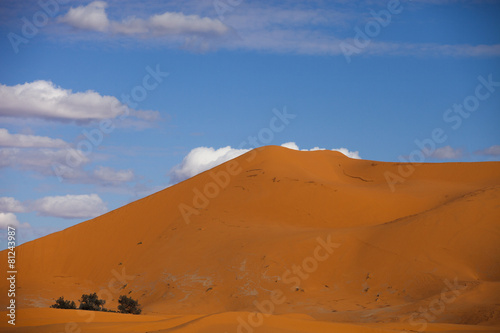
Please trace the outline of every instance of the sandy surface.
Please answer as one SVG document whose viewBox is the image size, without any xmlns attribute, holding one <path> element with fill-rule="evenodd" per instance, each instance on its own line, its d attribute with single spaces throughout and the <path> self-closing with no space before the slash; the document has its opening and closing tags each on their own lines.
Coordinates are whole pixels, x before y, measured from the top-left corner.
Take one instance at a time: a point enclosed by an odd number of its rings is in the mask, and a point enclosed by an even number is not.
<svg viewBox="0 0 500 333">
<path fill-rule="evenodd" d="M 271 146 L 247 154 L 167 189 L 94 219 L 17 247 L 17 328 L 11 331 L 2 312 L 1 332 L 377 332 L 425 331 L 448 332 L 500 332 L 500 162 L 409 165 L 350 159 L 339 153 L 328 151 L 302 152 Z M 137 316 L 110 313 L 94 313 L 72 310 L 46 309 L 60 296 L 77 301 L 83 293 L 96 292 L 107 301 L 106 308 L 116 309 L 119 295 L 128 295 L 140 301 L 144 313 Z M 387 174 L 405 176 L 391 190 L 386 181 Z M 5 280 L 0 282 L 0 293 L 6 296 L 8 287 Z M 0 305 L 5 308 L 8 297 L 1 297 Z M 0 260 L 6 263 L 6 254 L 3 250 Z"/>
</svg>

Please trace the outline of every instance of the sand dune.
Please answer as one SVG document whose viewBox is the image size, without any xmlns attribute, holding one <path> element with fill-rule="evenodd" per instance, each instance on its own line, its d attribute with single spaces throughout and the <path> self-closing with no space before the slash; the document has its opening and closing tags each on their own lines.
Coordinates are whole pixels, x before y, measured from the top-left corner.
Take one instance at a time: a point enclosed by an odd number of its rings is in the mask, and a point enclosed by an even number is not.
<svg viewBox="0 0 500 333">
<path fill-rule="evenodd" d="M 500 325 L 500 162 L 409 165 L 350 159 L 337 152 L 325 151 L 304 152 L 270 146 L 255 150 L 176 185 L 99 217 L 18 247 L 18 305 L 24 310 L 18 311 L 17 332 L 63 332 L 68 322 L 76 322 L 84 332 L 398 332 L 402 330 L 448 332 L 499 332 Z M 92 320 L 78 311 L 47 309 L 59 296 L 76 300 L 84 293 L 95 292 L 107 300 L 106 307 L 116 308 L 119 295 L 126 294 L 139 300 L 143 307 L 143 315 L 137 316 L 97 312 Z M 395 175 L 406 173 L 403 181 L 391 189 L 386 180 L 388 173 Z M 7 284 L 1 281 L 1 292 L 6 294 Z M 2 331 L 8 332 L 8 324 L 1 322 Z M 0 260 L 6 263 L 6 254 L 3 250 Z"/>
</svg>

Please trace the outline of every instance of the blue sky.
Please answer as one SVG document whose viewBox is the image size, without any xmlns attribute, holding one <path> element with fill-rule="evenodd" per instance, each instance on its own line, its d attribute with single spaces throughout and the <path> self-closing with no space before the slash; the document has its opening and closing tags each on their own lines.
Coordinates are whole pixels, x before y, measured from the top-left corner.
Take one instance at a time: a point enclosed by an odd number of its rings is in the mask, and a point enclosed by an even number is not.
<svg viewBox="0 0 500 333">
<path fill-rule="evenodd" d="M 229 0 L 201 1 L 77 1 L 59 0 L 25 1 L 3 0 L 0 9 L 0 226 L 16 225 L 21 243 L 60 230 L 111 210 L 155 192 L 241 154 L 252 147 L 273 144 L 299 149 L 338 149 L 351 157 L 383 161 L 415 160 L 419 155 L 425 162 L 470 161 L 498 161 L 500 156 L 500 20 L 500 3 L 493 1 L 291 1 L 285 2 Z M 438 143 L 431 135 L 435 129 L 443 131 Z"/>
</svg>

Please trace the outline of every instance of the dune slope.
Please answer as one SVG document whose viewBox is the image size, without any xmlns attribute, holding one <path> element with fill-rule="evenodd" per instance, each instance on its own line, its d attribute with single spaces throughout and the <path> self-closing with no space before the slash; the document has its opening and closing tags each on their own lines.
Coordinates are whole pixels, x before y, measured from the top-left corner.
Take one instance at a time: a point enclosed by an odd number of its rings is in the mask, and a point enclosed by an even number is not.
<svg viewBox="0 0 500 333">
<path fill-rule="evenodd" d="M 17 250 L 18 288 L 17 302 L 23 308 L 49 307 L 60 296 L 76 300 L 84 293 L 97 291 L 109 308 L 116 308 L 119 295 L 127 295 L 140 300 L 144 315 L 133 317 L 135 331 L 208 331 L 255 330 L 264 332 L 331 331 L 335 325 L 345 325 L 344 332 L 382 332 L 406 329 L 416 331 L 432 330 L 445 332 L 494 331 L 500 327 L 500 162 L 410 165 L 350 159 L 339 153 L 328 151 L 303 152 L 270 146 L 255 150 L 183 182 L 89 221 L 19 246 Z M 25 309 L 25 319 L 18 322 L 41 332 L 46 325 L 62 325 L 59 321 L 39 322 L 35 311 L 50 311 L 53 318 L 69 316 L 70 310 L 60 317 L 61 310 Z M 96 328 L 87 327 L 87 331 L 127 331 L 112 325 L 120 314 L 99 314 L 110 328 L 104 330 L 102 321 L 92 321 Z M 391 188 L 387 182 L 387 175 L 403 175 L 404 180 Z M 0 284 L 2 294 L 8 288 L 3 280 Z M 6 262 L 6 254 L 3 250 L 0 261 Z M 174 318 L 182 323 L 171 326 Z"/>
</svg>

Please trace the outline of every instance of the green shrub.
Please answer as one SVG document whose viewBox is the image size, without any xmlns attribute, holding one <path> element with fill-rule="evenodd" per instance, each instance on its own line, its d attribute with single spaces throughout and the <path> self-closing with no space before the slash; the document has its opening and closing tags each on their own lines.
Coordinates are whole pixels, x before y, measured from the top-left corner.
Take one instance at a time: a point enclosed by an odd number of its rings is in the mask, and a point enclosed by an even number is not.
<svg viewBox="0 0 500 333">
<path fill-rule="evenodd" d="M 79 299 L 80 304 L 78 309 L 83 310 L 95 311 L 112 312 L 117 312 L 117 311 L 107 309 L 103 307 L 106 301 L 99 299 L 96 293 L 90 294 L 83 294 L 80 300 Z M 138 301 L 124 295 L 119 297 L 118 312 L 123 313 L 134 314 L 140 314 L 142 310 L 140 309 Z M 56 303 L 50 306 L 51 308 L 68 309 L 77 309 L 74 301 L 65 300 L 62 295 L 60 298 L 56 300 Z"/>
<path fill-rule="evenodd" d="M 107 309 L 102 308 L 106 301 L 104 300 L 100 300 L 95 292 L 92 294 L 83 294 L 81 298 L 80 303 L 79 309 L 83 310 L 98 311 L 102 311 Z"/>
<path fill-rule="evenodd" d="M 50 306 L 51 308 L 68 309 L 76 309 L 76 305 L 74 301 L 64 300 L 64 298 L 62 295 L 60 298 L 56 300 L 56 303 Z"/>
<path fill-rule="evenodd" d="M 119 302 L 118 308 L 119 312 L 123 313 L 136 314 L 140 314 L 142 310 L 139 307 L 138 301 L 128 297 L 122 294 L 119 298 L 118 302 Z"/>
</svg>

